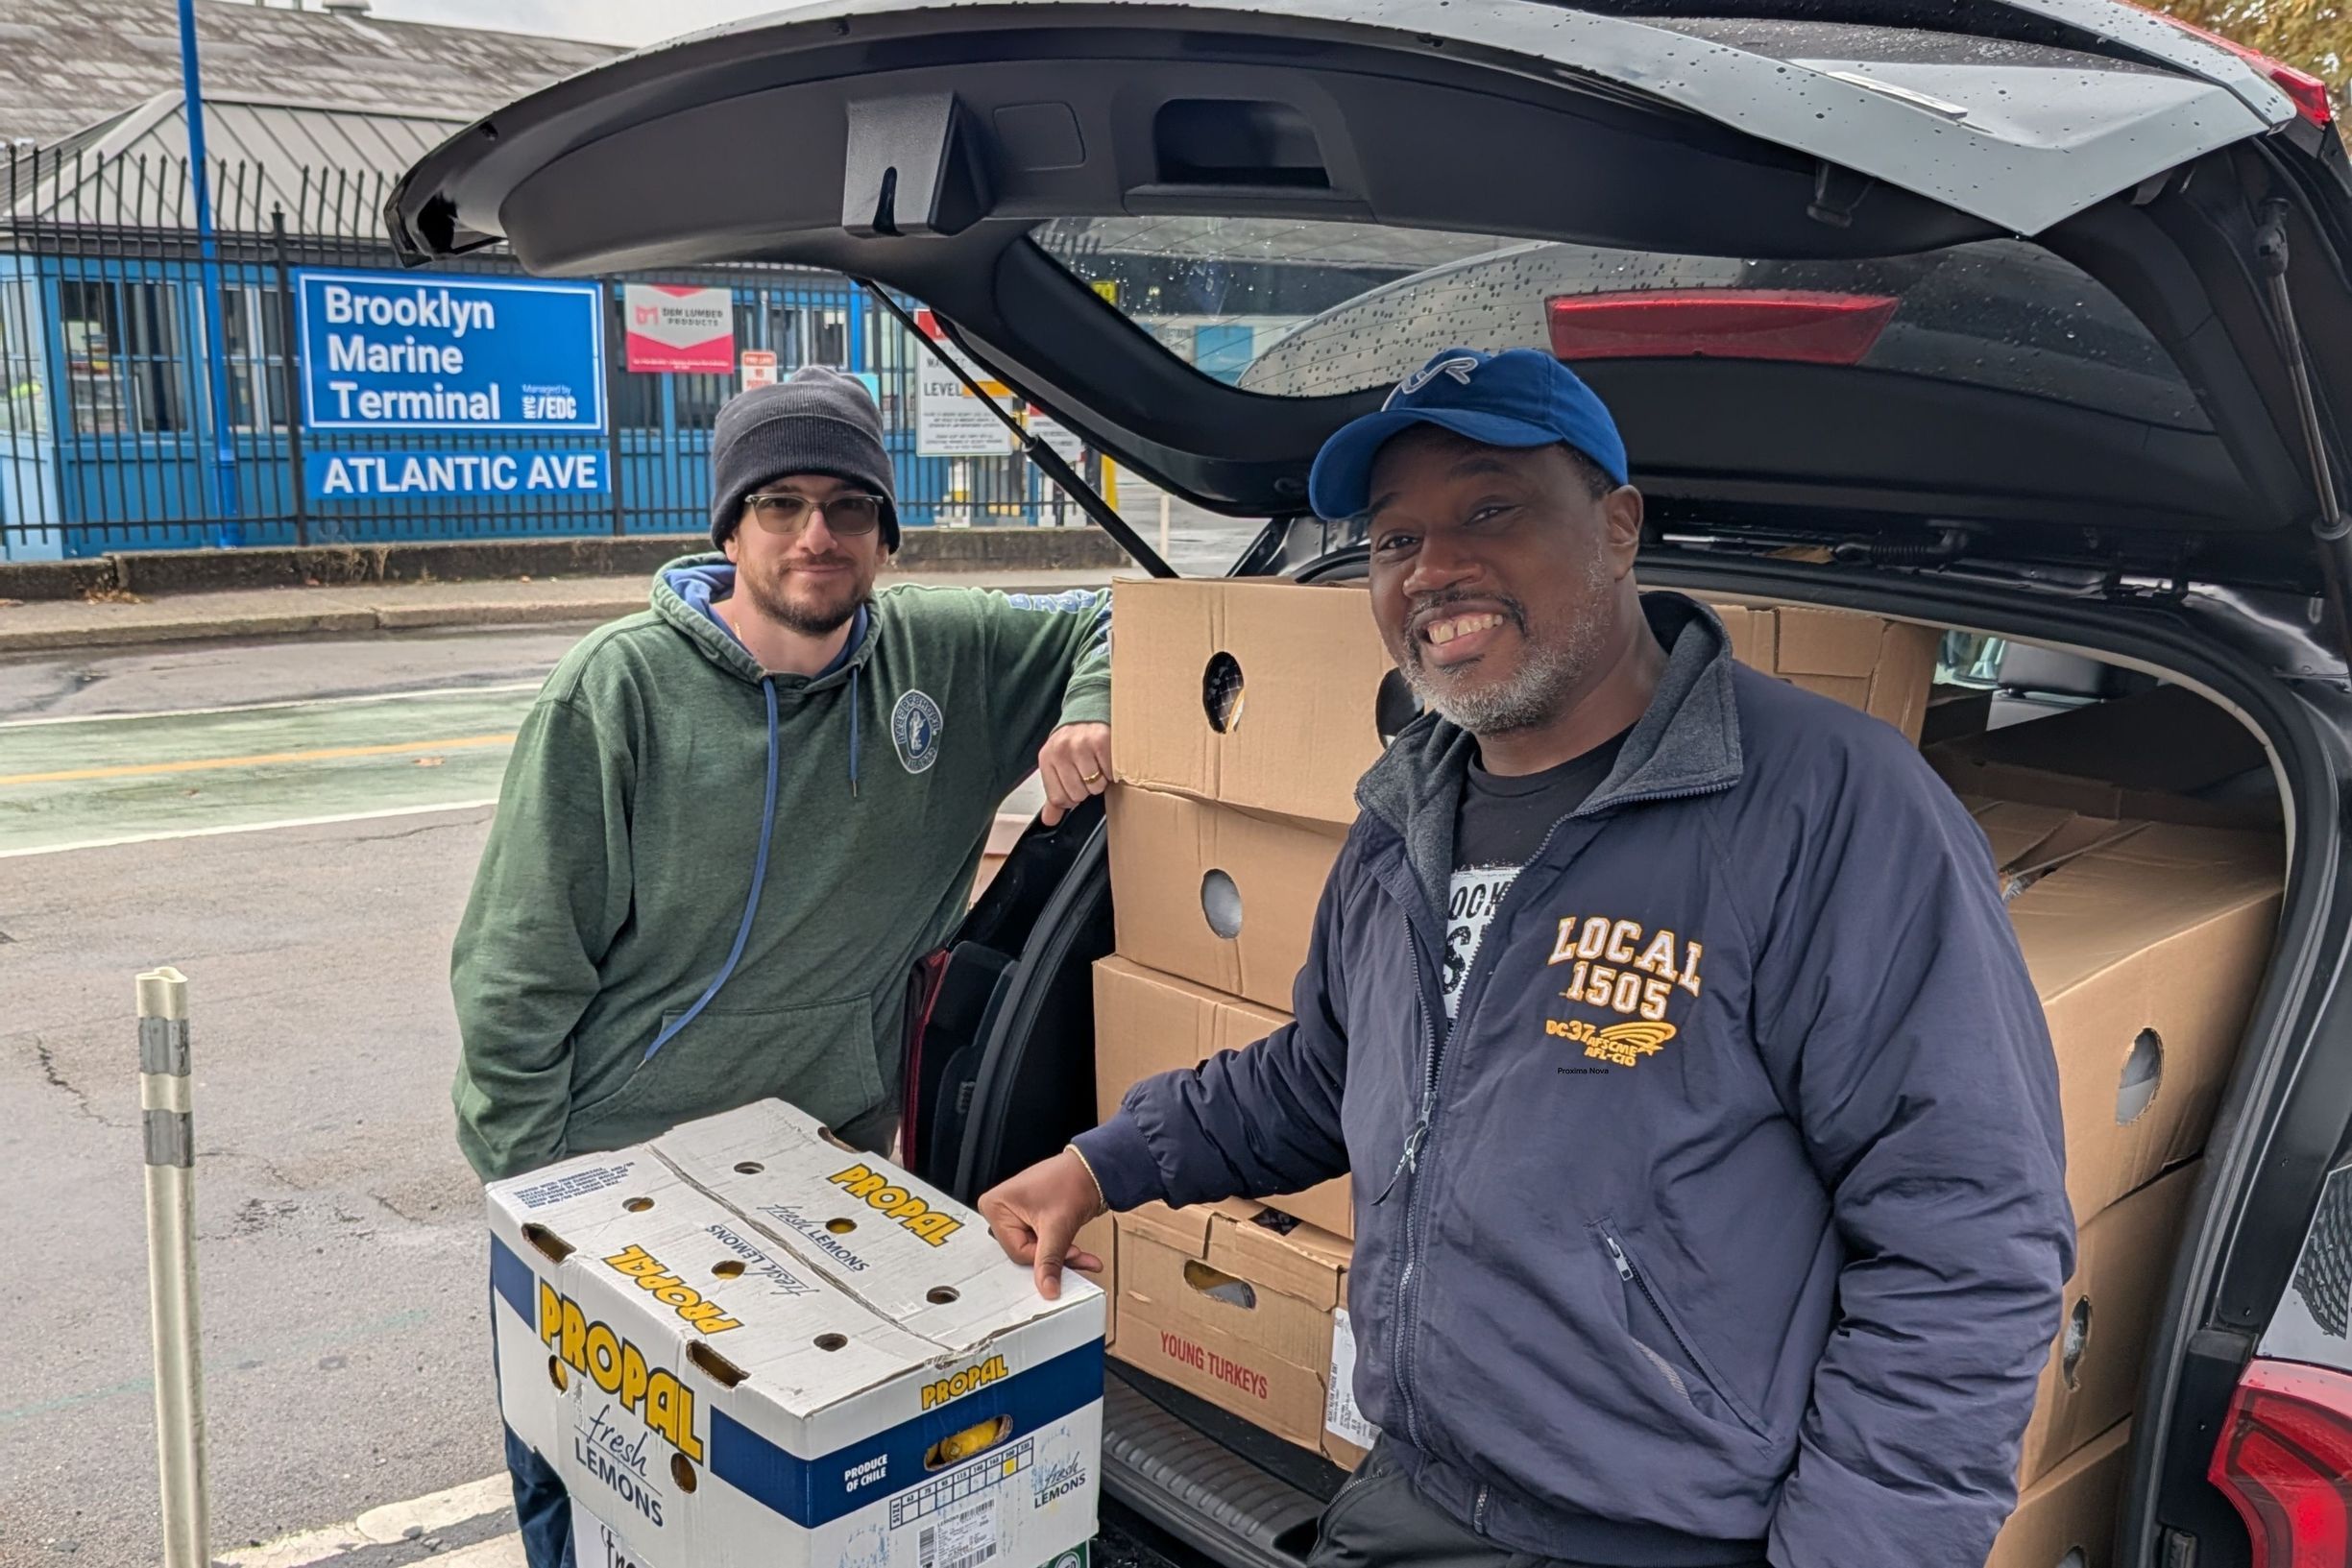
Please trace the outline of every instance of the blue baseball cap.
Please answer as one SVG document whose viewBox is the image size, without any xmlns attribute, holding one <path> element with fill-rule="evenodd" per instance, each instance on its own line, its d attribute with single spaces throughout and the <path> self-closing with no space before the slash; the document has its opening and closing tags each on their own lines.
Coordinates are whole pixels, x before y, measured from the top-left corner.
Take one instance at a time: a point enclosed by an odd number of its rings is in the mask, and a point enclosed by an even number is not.
<svg viewBox="0 0 2352 1568">
<path fill-rule="evenodd" d="M 1492 353 L 1459 348 L 1442 351 L 1397 385 L 1379 410 L 1349 422 L 1324 443 L 1310 471 L 1310 503 L 1319 516 L 1335 520 L 1355 518 L 1370 508 L 1370 476 L 1379 449 L 1403 430 L 1417 424 L 1436 425 L 1486 446 L 1527 449 L 1564 443 L 1620 485 L 1627 483 L 1628 464 L 1622 438 L 1606 405 L 1573 371 L 1547 352 L 1526 348 Z"/>
</svg>

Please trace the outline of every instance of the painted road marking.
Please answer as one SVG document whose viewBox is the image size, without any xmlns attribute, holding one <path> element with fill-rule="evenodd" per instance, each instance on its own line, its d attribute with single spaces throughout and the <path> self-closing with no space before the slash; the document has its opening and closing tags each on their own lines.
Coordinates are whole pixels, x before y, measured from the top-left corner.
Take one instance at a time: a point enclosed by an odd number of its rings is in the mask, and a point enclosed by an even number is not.
<svg viewBox="0 0 2352 1568">
<path fill-rule="evenodd" d="M 215 830 L 247 830 L 359 817 L 386 811 L 471 806 L 497 795 L 516 734 L 534 699 L 535 685 L 470 688 L 387 701 L 258 704 L 236 710 L 182 715 L 130 714 L 104 721 L 19 725 L 0 731 L 0 856 L 189 836 Z"/>
<path fill-rule="evenodd" d="M 307 1568 L 354 1551 L 421 1538 L 511 1508 L 514 1496 L 509 1476 L 498 1474 L 420 1498 L 372 1508 L 350 1522 L 307 1532 L 218 1556 L 214 1561 L 226 1568 Z M 522 1561 L 519 1534 L 507 1534 L 431 1560 L 440 1565 L 464 1564 L 476 1568 Z"/>
<path fill-rule="evenodd" d="M 144 710 L 130 712 L 51 716 L 0 720 L 0 730 L 146 720 L 174 719 L 290 710 L 325 709 L 386 703 L 540 691 L 545 683 L 535 681 L 312 698 L 289 699 L 243 704 L 229 704 L 172 710 Z"/>
<path fill-rule="evenodd" d="M 0 849 L 0 859 L 13 858 L 161 841 L 329 825 L 384 818 L 454 812 L 497 806 L 497 796 L 471 800 L 251 823 L 218 825 L 12 849 Z"/>
<path fill-rule="evenodd" d="M 103 779 L 151 776 L 372 757 L 453 751 L 512 744 L 516 735 L 510 733 L 440 739 L 249 755 L 241 757 L 199 759 L 152 763 L 123 764 L 0 776 L 0 786 L 92 781 Z"/>
</svg>

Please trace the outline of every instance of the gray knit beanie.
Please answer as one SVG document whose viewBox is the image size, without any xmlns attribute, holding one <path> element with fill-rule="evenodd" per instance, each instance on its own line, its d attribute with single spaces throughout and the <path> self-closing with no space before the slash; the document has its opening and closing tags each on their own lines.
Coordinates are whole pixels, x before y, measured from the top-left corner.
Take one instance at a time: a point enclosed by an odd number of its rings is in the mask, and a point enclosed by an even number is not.
<svg viewBox="0 0 2352 1568">
<path fill-rule="evenodd" d="M 880 524 L 885 545 L 894 553 L 900 545 L 893 466 L 884 444 L 880 411 L 861 380 L 848 373 L 809 365 L 782 382 L 743 392 L 727 402 L 717 416 L 712 437 L 712 536 L 720 548 L 739 523 L 745 497 L 766 483 L 797 474 L 822 474 L 867 486 L 887 500 Z"/>
</svg>

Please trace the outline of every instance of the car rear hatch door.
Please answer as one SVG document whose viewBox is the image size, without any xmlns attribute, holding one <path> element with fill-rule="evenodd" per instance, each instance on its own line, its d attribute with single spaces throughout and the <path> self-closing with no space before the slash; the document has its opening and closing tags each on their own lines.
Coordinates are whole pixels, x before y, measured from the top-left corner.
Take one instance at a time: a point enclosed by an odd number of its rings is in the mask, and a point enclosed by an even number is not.
<svg viewBox="0 0 2352 1568">
<path fill-rule="evenodd" d="M 388 212 L 399 246 L 416 263 L 503 239 L 531 271 L 565 275 L 763 259 L 839 269 L 923 300 L 1001 377 L 1128 464 L 1212 508 L 1262 515 L 1304 511 L 1304 470 L 1321 439 L 1410 366 L 1391 359 L 1273 391 L 1218 371 L 1212 321 L 1248 315 L 1258 344 L 1354 293 L 1517 240 L 1586 246 L 1615 256 L 1856 265 L 2029 237 L 2067 268 L 2067 283 L 2031 305 L 2060 336 L 2076 277 L 2152 343 L 2176 407 L 1976 386 L 1930 372 L 1659 352 L 1595 366 L 1661 517 L 1702 508 L 1723 526 L 1768 529 L 1799 511 L 1893 534 L 1980 518 L 2000 552 L 2306 583 L 2314 495 L 2255 270 L 2254 212 L 2279 157 L 2340 171 L 2341 150 L 2259 70 L 2134 8 L 2084 0 L 1936 6 L 1931 26 L 1881 26 L 1833 4 L 1796 19 L 1728 6 L 1709 16 L 1632 15 L 1520 0 L 1213 0 L 1184 5 L 1034 0 L 938 8 L 884 0 L 810 7 L 663 45 L 547 87 L 452 137 L 402 180 Z M 1195 257 L 1185 284 L 1216 295 L 1175 327 L 1153 319 L 1153 244 L 1203 229 L 1239 252 Z M 1301 285 L 1284 236 L 1359 232 L 1376 255 L 1309 255 L 1321 279 Z M 1493 321 L 1478 346 L 1502 348 L 1531 316 Z"/>
<path fill-rule="evenodd" d="M 2063 584 L 2090 598 L 2193 581 L 2316 594 L 2331 559 L 2314 530 L 2336 516 L 2311 454 L 2335 451 L 2352 386 L 2352 206 L 2335 132 L 2238 57 L 2107 0 L 1818 0 L 1792 17 L 1755 0 L 1707 9 L 1501 0 L 1003 0 L 937 7 L 885 1 L 812 6 L 654 48 L 548 87 L 453 136 L 403 178 L 388 210 L 397 245 L 417 265 L 503 240 L 532 272 L 583 275 L 748 261 L 834 268 L 924 302 L 995 374 L 1112 455 L 1196 500 L 1237 514 L 1301 514 L 1315 448 L 1435 348 L 1546 345 L 1579 362 L 1617 414 L 1655 517 L 1735 547 L 1819 539 L 1880 564 L 1936 561 L 1938 548 Z M 1277 1562 L 1312 1531 L 1292 1488 L 1258 1509 L 1205 1483 L 1186 1493 L 1258 1562 Z M 876 311 L 883 356 L 917 351 Z M 2176 1411 L 2178 1456 L 2209 1442 Z M 1800 323 L 1760 332 L 1758 304 Z"/>
</svg>

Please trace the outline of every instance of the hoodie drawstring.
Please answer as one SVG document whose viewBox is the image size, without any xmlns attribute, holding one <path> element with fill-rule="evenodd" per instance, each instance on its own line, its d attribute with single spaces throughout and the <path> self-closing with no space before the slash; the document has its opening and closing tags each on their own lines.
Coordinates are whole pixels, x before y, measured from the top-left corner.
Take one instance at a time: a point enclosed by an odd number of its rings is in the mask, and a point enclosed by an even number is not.
<svg viewBox="0 0 2352 1568">
<path fill-rule="evenodd" d="M 780 749 L 778 705 L 773 677 L 764 677 L 761 684 L 765 702 L 766 735 L 766 764 L 764 810 L 749 894 L 731 951 L 719 972 L 695 1002 L 684 1013 L 658 1033 L 642 1061 L 649 1061 L 671 1039 L 698 1016 L 715 997 L 736 969 L 744 951 L 761 900 L 768 865 L 777 803 Z M 855 720 L 853 708 L 853 784 L 855 774 Z"/>
<path fill-rule="evenodd" d="M 849 720 L 850 743 L 849 769 L 849 781 L 852 786 L 853 799 L 858 798 L 860 733 L 860 667 L 853 664 L 850 674 L 850 695 L 851 709 Z"/>
</svg>

